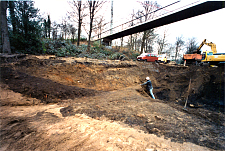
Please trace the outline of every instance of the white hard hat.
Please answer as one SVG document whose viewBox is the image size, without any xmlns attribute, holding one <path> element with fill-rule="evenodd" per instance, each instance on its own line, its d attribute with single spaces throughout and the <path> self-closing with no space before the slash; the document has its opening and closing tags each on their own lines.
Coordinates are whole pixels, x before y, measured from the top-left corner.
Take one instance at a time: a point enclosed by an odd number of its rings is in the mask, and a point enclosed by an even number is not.
<svg viewBox="0 0 225 151">
<path fill-rule="evenodd" d="M 146 80 L 150 80 L 150 78 L 148 77 L 146 77 Z"/>
</svg>

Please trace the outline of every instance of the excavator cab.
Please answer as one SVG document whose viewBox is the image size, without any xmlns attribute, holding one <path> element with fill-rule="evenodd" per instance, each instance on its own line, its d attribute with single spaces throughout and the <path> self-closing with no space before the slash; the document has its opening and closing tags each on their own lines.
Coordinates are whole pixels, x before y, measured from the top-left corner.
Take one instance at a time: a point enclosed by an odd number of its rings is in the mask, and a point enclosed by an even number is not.
<svg viewBox="0 0 225 151">
<path fill-rule="evenodd" d="M 202 60 L 204 60 L 206 56 L 206 53 L 204 51 L 202 55 Z"/>
<path fill-rule="evenodd" d="M 203 51 L 202 56 L 202 61 L 204 62 L 208 61 L 210 61 L 212 60 L 208 58 L 208 57 L 212 58 L 209 56 L 213 56 L 213 51 Z"/>
</svg>

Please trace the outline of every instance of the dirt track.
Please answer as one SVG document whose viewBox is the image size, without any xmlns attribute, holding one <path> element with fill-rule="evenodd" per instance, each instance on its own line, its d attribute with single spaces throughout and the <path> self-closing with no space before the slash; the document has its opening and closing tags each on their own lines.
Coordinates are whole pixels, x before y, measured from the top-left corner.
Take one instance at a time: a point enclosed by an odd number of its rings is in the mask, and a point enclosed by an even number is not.
<svg viewBox="0 0 225 151">
<path fill-rule="evenodd" d="M 148 149 L 157 150 L 192 150 L 225 150 L 224 117 L 224 67 L 214 68 L 194 66 L 189 67 L 165 65 L 160 64 L 123 61 L 107 61 L 73 58 L 58 58 L 46 56 L 27 56 L 19 60 L 6 63 L 4 61 L 1 66 L 1 150 L 62 150 L 63 147 L 67 146 L 66 150 L 133 150 L 144 150 Z M 154 92 L 156 100 L 151 99 L 139 84 L 145 81 L 145 76 L 150 76 L 154 87 Z M 191 90 L 189 93 L 188 108 L 186 112 L 182 109 L 186 100 L 188 87 L 190 78 L 191 78 Z"/>
</svg>

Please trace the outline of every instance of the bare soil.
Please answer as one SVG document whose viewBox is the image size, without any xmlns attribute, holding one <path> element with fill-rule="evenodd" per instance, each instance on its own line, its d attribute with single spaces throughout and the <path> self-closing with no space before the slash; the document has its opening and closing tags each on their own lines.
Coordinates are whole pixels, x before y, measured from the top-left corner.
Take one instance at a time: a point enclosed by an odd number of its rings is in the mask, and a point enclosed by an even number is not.
<svg viewBox="0 0 225 151">
<path fill-rule="evenodd" d="M 0 134 L 0 150 L 153 150 L 225 150 L 225 141 L 224 90 L 224 80 L 225 78 L 224 67 L 213 68 L 206 66 L 192 66 L 186 67 L 178 65 L 164 64 L 158 64 L 147 62 L 100 60 L 84 58 L 72 58 L 74 57 L 63 58 L 52 56 L 40 56 L 26 55 L 26 56 L 1 59 L 0 72 L 1 79 L 0 84 L 0 102 L 1 108 L 0 113 L 1 117 Z M 155 100 L 151 98 L 145 88 L 138 85 L 145 82 L 145 76 L 149 76 L 153 84 L 153 91 L 156 98 Z M 186 99 L 188 99 L 186 110 L 183 110 Z"/>
</svg>

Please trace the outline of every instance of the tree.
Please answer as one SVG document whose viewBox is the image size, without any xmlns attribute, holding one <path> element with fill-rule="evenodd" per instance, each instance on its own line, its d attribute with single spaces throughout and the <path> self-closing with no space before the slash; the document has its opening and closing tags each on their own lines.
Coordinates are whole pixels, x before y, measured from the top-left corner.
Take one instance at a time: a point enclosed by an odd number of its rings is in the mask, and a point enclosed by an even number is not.
<svg viewBox="0 0 225 151">
<path fill-rule="evenodd" d="M 189 38 L 186 44 L 186 50 L 187 48 L 186 54 L 192 54 L 193 52 L 193 51 L 197 50 L 198 46 L 197 47 L 197 42 L 195 37 L 191 37 L 193 38 Z"/>
<path fill-rule="evenodd" d="M 74 11 L 70 12 L 69 13 L 71 17 L 71 18 L 75 18 L 75 20 L 74 21 L 78 23 L 78 35 L 77 46 L 81 45 L 80 44 L 81 30 L 81 28 L 83 23 L 83 19 L 88 15 L 85 13 L 84 12 L 87 7 L 85 3 L 83 4 L 81 0 L 77 1 L 78 0 L 74 0 L 71 2 L 69 2 L 70 5 L 73 10 Z"/>
<path fill-rule="evenodd" d="M 174 59 L 175 46 L 172 44 L 168 43 L 166 51 L 165 51 L 168 57 Z"/>
<path fill-rule="evenodd" d="M 50 15 L 48 15 L 47 25 L 48 37 L 49 38 L 50 38 L 51 28 L 51 24 Z"/>
<path fill-rule="evenodd" d="M 92 31 L 93 26 L 93 22 L 95 15 L 101 8 L 105 2 L 103 1 L 96 1 L 88 0 L 89 12 L 90 21 L 90 25 L 88 26 L 90 26 L 89 30 L 88 41 L 88 46 L 87 51 L 90 51 L 90 43 Z"/>
<path fill-rule="evenodd" d="M 146 21 L 154 18 L 155 15 L 154 10 L 156 10 L 157 7 L 158 9 L 159 5 L 158 6 L 157 2 L 144 1 L 141 5 L 143 6 L 144 10 L 144 12 L 140 12 L 144 15 L 144 21 Z M 141 49 L 141 53 L 145 52 L 144 51 L 144 46 L 145 48 L 146 42 L 145 44 L 147 37 L 148 39 L 148 35 L 151 34 L 149 33 L 154 34 L 152 33 L 151 32 L 155 30 L 148 30 L 143 32 L 142 42 Z"/>
<path fill-rule="evenodd" d="M 12 25 L 13 30 L 13 34 L 17 34 L 17 27 L 18 21 L 15 14 L 15 3 L 13 1 L 9 1 L 9 8 L 10 12 L 9 10 L 10 14 L 11 17 L 9 18 Z"/>
<path fill-rule="evenodd" d="M 4 53 L 11 53 L 11 49 L 10 44 L 8 30 L 6 13 L 7 7 L 7 1 L 1 1 L 1 27 L 0 25 L 1 29 L 1 42 L 3 46 L 2 47 L 3 50 L 1 51 Z"/>
<path fill-rule="evenodd" d="M 130 49 L 133 50 L 134 50 L 134 41 L 135 41 L 133 37 L 133 33 L 132 35 L 130 35 L 128 43 Z M 131 13 L 132 21 L 131 23 L 130 26 L 134 26 L 134 16 L 135 18 L 134 9 L 132 15 Z"/>
<path fill-rule="evenodd" d="M 150 29 L 146 31 L 145 47 L 145 49 L 146 53 L 148 51 L 149 52 L 153 52 L 153 47 L 152 46 L 154 42 L 155 37 L 156 39 L 157 33 L 156 35 L 154 31 L 156 30 L 152 29 Z"/>
<path fill-rule="evenodd" d="M 69 28 L 67 23 L 67 19 L 65 17 L 62 21 L 62 24 L 60 25 L 61 29 L 61 38 L 63 39 L 67 39 L 66 38 L 69 32 Z M 63 37 L 64 37 L 65 38 L 63 38 Z"/>
<path fill-rule="evenodd" d="M 40 36 L 41 38 L 41 25 L 40 23 L 42 19 L 38 15 L 38 9 L 34 8 L 34 5 L 32 1 L 12 1 L 14 2 L 10 2 L 9 9 L 10 14 L 9 17 L 9 26 L 10 42 L 14 49 L 15 52 L 15 50 L 26 53 L 42 53 L 42 46 Z"/>
<path fill-rule="evenodd" d="M 95 28 L 93 28 L 93 30 L 96 34 L 97 36 L 98 34 L 98 39 L 101 39 L 101 34 L 103 30 L 104 30 L 107 23 L 105 23 L 105 21 L 104 16 L 100 15 L 100 16 L 95 19 L 94 18 Z M 101 41 L 100 44 L 101 46 Z"/>
<path fill-rule="evenodd" d="M 175 48 L 176 51 L 175 56 L 175 60 L 176 60 L 179 53 L 182 48 L 182 45 L 183 47 L 185 43 L 182 36 L 178 37 L 176 37 Z"/>
<path fill-rule="evenodd" d="M 162 39 L 160 36 L 157 40 L 158 48 L 158 54 L 161 54 L 164 50 L 168 44 L 166 39 L 166 35 L 167 31 L 165 28 L 164 33 Z"/>
<path fill-rule="evenodd" d="M 135 33 L 133 38 L 134 46 L 135 51 L 139 51 L 141 46 L 142 40 L 139 38 L 143 35 L 140 35 L 143 33 Z M 142 23 L 142 14 L 140 10 L 139 9 L 135 15 L 134 13 L 134 18 L 136 19 L 136 23 L 132 22 L 133 25 L 140 23 Z"/>
<path fill-rule="evenodd" d="M 47 37 L 50 38 L 51 28 L 51 24 L 50 15 L 48 15 L 48 19 L 46 19 L 48 20 L 44 19 L 44 24 L 43 22 L 44 28 L 44 37 L 47 38 Z"/>
<path fill-rule="evenodd" d="M 53 40 L 56 40 L 57 39 L 58 27 L 59 27 L 61 26 L 54 21 L 52 24 L 52 36 Z"/>
<path fill-rule="evenodd" d="M 72 42 L 76 41 L 75 40 L 75 37 L 77 29 L 72 25 L 70 23 L 68 26 L 69 32 L 72 37 Z"/>
<path fill-rule="evenodd" d="M 44 28 L 44 38 L 47 38 L 47 22 L 45 18 L 44 20 L 44 24 L 43 22 Z"/>
</svg>

